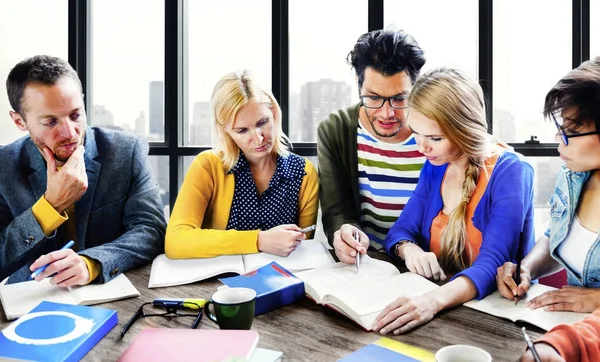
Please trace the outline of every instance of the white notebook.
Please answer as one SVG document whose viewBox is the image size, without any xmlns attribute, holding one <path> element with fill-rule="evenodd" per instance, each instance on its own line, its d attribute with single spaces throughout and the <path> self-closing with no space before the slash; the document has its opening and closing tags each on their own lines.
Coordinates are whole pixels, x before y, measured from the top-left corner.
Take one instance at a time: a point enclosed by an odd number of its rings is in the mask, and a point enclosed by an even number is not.
<svg viewBox="0 0 600 362">
<path fill-rule="evenodd" d="M 266 253 L 260 253 L 241 255 L 225 255 L 212 258 L 182 259 L 168 259 L 163 253 L 153 260 L 148 288 L 152 288 L 188 284 L 226 273 L 244 274 L 257 269 L 273 261 L 278 263 L 292 273 L 321 267 L 336 263 L 323 243 L 316 240 L 304 240 L 299 245 L 288 257 L 282 257 Z"/>
<path fill-rule="evenodd" d="M 130 281 L 123 273 L 107 283 L 63 288 L 50 284 L 50 277 L 38 282 L 34 280 L 13 284 L 9 284 L 0 286 L 0 299 L 6 316 L 8 320 L 15 319 L 26 314 L 44 300 L 61 303 L 71 304 L 92 305 L 106 302 L 116 300 L 139 296 L 140 294 Z"/>
</svg>

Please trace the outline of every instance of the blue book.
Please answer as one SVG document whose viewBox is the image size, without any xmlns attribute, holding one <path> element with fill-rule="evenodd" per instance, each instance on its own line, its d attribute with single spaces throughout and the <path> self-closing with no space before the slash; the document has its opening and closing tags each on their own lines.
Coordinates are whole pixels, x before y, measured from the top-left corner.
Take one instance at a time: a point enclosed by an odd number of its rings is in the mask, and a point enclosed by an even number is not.
<svg viewBox="0 0 600 362">
<path fill-rule="evenodd" d="M 35 308 L 12 323 L 0 332 L 0 357 L 19 360 L 42 361 L 79 361 L 92 348 L 118 323 L 117 311 L 96 307 L 91 307 L 43 301 Z"/>
<path fill-rule="evenodd" d="M 435 362 L 435 358 L 434 354 L 428 351 L 384 337 L 362 348 L 337 361 L 340 362 L 385 362 L 389 361 L 402 362 Z"/>
<path fill-rule="evenodd" d="M 304 298 L 305 294 L 304 283 L 290 272 L 274 261 L 251 272 L 238 276 L 218 279 L 223 283 L 229 287 L 244 287 L 252 289 L 256 291 L 257 295 L 255 307 L 255 316 L 260 315 L 280 307 L 294 303 Z"/>
</svg>

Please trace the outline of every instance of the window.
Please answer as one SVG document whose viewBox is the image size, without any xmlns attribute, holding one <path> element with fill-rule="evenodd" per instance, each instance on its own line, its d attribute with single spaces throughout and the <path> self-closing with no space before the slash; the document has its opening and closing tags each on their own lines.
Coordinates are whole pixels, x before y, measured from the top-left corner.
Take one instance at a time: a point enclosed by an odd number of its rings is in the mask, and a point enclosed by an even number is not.
<svg viewBox="0 0 600 362">
<path fill-rule="evenodd" d="M 92 95 L 85 95 L 92 98 L 92 109 L 88 111 L 89 123 L 94 126 L 120 129 L 144 136 L 150 141 L 163 142 L 164 136 L 164 0 L 92 0 L 92 40 L 91 47 Z"/>
<path fill-rule="evenodd" d="M 152 174 L 155 182 L 157 182 L 160 188 L 160 196 L 164 207 L 163 209 L 165 217 L 168 221 L 170 213 L 169 201 L 170 203 L 169 194 L 169 157 L 165 156 L 149 156 L 149 160 L 152 170 Z"/>
<path fill-rule="evenodd" d="M 559 157 L 529 157 L 528 160 L 533 166 L 535 171 L 534 176 L 534 199 L 535 213 L 534 211 L 536 237 L 543 235 L 547 228 L 550 220 L 550 206 L 548 201 L 555 189 L 556 181 L 561 166 L 564 162 Z"/>
<path fill-rule="evenodd" d="M 2 120 L 2 131 L 0 135 L 0 145 L 7 144 L 27 134 L 17 129 L 8 115 L 12 108 L 9 103 L 5 85 L 6 79 L 11 69 L 19 62 L 34 55 L 45 54 L 60 57 L 68 61 L 68 0 L 45 1 L 27 0 L 17 1 L 0 1 L 0 35 L 0 46 L 2 53 L 0 60 L 0 113 Z"/>
<path fill-rule="evenodd" d="M 184 12 L 186 16 L 184 27 L 187 27 L 187 37 L 184 41 L 187 53 L 187 92 L 185 96 L 187 101 L 183 142 L 185 146 L 211 146 L 210 97 L 215 84 L 226 73 L 243 69 L 249 69 L 262 88 L 271 89 L 271 0 L 223 0 L 209 3 L 202 1 L 190 0 L 185 3 L 186 8 Z"/>
<path fill-rule="evenodd" d="M 590 59 L 600 55 L 600 24 L 597 19 L 600 19 L 600 0 L 590 0 Z"/>
<path fill-rule="evenodd" d="M 478 79 L 478 70 L 477 66 L 478 54 L 478 0 L 456 0 L 452 1 L 436 0 L 407 1 L 387 0 L 384 4 L 384 23 L 386 27 L 392 26 L 405 31 L 414 37 L 424 51 L 427 60 L 421 72 L 424 72 L 433 68 L 443 66 L 461 69 L 466 72 L 474 79 Z"/>
<path fill-rule="evenodd" d="M 318 124 L 332 112 L 352 105 L 359 101 L 354 72 L 345 61 L 348 54 L 354 46 L 358 37 L 368 31 L 367 1 L 359 0 L 338 0 L 334 1 L 307 0 L 303 1 L 289 1 L 289 36 L 290 40 L 289 71 L 289 135 L 291 142 L 316 142 Z"/>
<path fill-rule="evenodd" d="M 557 81 L 572 69 L 572 1 L 564 0 L 553 1 L 551 6 L 547 6 L 547 1 L 541 0 L 520 1 L 516 0 L 494 0 L 493 23 L 493 114 L 494 134 L 506 142 L 523 142 L 535 134 L 540 142 L 555 142 L 556 128 L 549 122 L 545 122 L 542 114 L 545 95 Z"/>
</svg>

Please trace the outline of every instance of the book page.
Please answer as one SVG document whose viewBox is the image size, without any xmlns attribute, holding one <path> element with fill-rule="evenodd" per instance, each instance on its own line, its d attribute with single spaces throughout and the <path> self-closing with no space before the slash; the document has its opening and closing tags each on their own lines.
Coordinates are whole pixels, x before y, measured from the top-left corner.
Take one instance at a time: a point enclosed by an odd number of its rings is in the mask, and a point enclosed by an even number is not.
<svg viewBox="0 0 600 362">
<path fill-rule="evenodd" d="M 243 255 L 244 264 L 246 273 L 257 269 L 274 261 L 292 273 L 326 266 L 335 263 L 333 258 L 322 242 L 313 239 L 302 241 L 294 251 L 288 257 L 283 257 L 267 253 L 259 253 Z"/>
<path fill-rule="evenodd" d="M 547 331 L 560 324 L 572 324 L 581 320 L 590 315 L 589 313 L 581 313 L 561 311 L 545 311 L 544 308 L 539 308 L 530 310 L 519 318 L 519 321 L 527 322 L 531 324 L 539 327 Z"/>
<path fill-rule="evenodd" d="M 330 266 L 297 273 L 295 275 L 300 279 L 305 282 L 305 288 L 310 296 L 318 302 L 321 298 L 327 294 L 334 293 L 335 290 L 356 284 L 363 280 L 371 280 L 378 277 L 398 275 L 401 274 L 396 267 L 391 263 L 371 258 L 365 254 L 361 259 L 360 273 L 356 273 L 356 268 L 354 264 L 344 264 L 339 262 Z"/>
<path fill-rule="evenodd" d="M 93 284 L 82 286 L 78 286 L 70 287 L 69 289 L 73 298 L 78 304 L 87 305 L 92 305 L 106 302 L 116 300 L 139 296 L 140 294 L 130 281 L 124 274 L 120 274 L 109 282 L 104 284 Z"/>
<path fill-rule="evenodd" d="M 241 255 L 225 255 L 212 258 L 180 259 L 168 259 L 165 254 L 161 254 L 154 259 L 152 265 L 148 288 L 164 287 L 169 286 L 188 284 L 226 273 L 245 274 L 243 261 Z"/>
<path fill-rule="evenodd" d="M 464 306 L 502 318 L 506 318 L 514 322 L 520 320 L 527 321 L 542 328 L 542 326 L 537 323 L 529 321 L 526 315 L 535 311 L 525 305 L 526 302 L 547 291 L 556 290 L 556 288 L 540 284 L 532 284 L 525 297 L 520 300 L 516 306 L 514 300 L 511 300 L 503 298 L 498 291 L 495 292 L 486 297 L 481 300 L 472 300 L 463 304 Z M 548 318 L 552 319 L 552 312 L 546 312 L 543 318 Z M 534 316 L 539 314 L 537 311 L 532 319 L 539 320 Z M 552 323 L 551 321 L 548 321 L 543 324 Z"/>
<path fill-rule="evenodd" d="M 12 320 L 26 314 L 44 300 L 60 303 L 71 304 L 77 304 L 71 295 L 67 288 L 63 288 L 50 284 L 50 278 L 46 278 L 39 282 L 34 280 L 13 284 L 9 284 L 0 286 L 0 297 L 7 319 Z"/>
<path fill-rule="evenodd" d="M 419 296 L 431 290 L 438 288 L 438 285 L 417 274 L 411 273 L 404 273 L 388 278 L 380 278 L 375 281 L 364 280 L 347 288 L 328 293 L 322 302 L 339 304 L 343 305 L 355 314 L 359 316 L 381 311 L 391 302 L 400 297 L 414 297 Z"/>
</svg>

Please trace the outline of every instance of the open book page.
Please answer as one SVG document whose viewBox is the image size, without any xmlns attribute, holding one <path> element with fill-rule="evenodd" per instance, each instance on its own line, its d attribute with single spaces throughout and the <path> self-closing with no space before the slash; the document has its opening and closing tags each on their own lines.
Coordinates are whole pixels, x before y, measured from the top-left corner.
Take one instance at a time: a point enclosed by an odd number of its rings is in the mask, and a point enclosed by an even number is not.
<svg viewBox="0 0 600 362">
<path fill-rule="evenodd" d="M 367 329 L 370 330 L 374 319 L 388 304 L 400 297 L 415 297 L 437 288 L 439 286 L 418 274 L 410 273 L 405 273 L 389 277 L 382 277 L 372 280 L 363 280 L 355 284 L 348 288 L 340 289 L 330 292 L 322 298 L 323 304 L 332 304 L 342 310 L 356 320 Z"/>
<path fill-rule="evenodd" d="M 121 274 L 109 282 L 104 284 L 93 284 L 82 286 L 78 286 L 70 287 L 69 289 L 73 298 L 78 304 L 87 305 L 93 305 L 115 300 L 123 299 L 131 297 L 136 297 L 140 295 L 139 291 L 135 288 L 128 278 L 123 274 Z"/>
<path fill-rule="evenodd" d="M 60 303 L 73 304 L 77 304 L 67 288 L 63 288 L 50 284 L 50 278 L 46 278 L 39 282 L 34 280 L 13 284 L 8 284 L 0 286 L 0 296 L 6 317 L 9 320 L 15 319 L 26 314 L 44 300 Z"/>
<path fill-rule="evenodd" d="M 493 293 L 479 301 L 472 300 L 463 304 L 464 306 L 502 318 L 506 318 L 514 322 L 519 321 L 527 322 L 547 330 L 556 325 L 563 323 L 571 323 L 583 319 L 587 314 L 583 313 L 563 312 L 555 312 L 545 311 L 542 307 L 535 310 L 530 308 L 525 305 L 526 302 L 548 291 L 555 290 L 557 288 L 539 284 L 532 284 L 525 297 L 519 301 L 517 305 L 511 300 L 503 298 L 498 291 Z"/>
<path fill-rule="evenodd" d="M 148 288 L 164 287 L 169 286 L 188 284 L 226 273 L 231 273 L 244 274 L 245 272 L 243 261 L 241 255 L 225 255 L 212 258 L 180 259 L 168 259 L 165 254 L 161 254 L 154 259 L 152 265 Z"/>
<path fill-rule="evenodd" d="M 243 259 L 246 273 L 257 269 L 274 261 L 293 273 L 325 266 L 336 263 L 333 258 L 323 243 L 318 240 L 303 240 L 294 251 L 288 257 L 283 257 L 267 253 L 259 253 L 243 255 Z"/>
<path fill-rule="evenodd" d="M 371 280 L 378 277 L 387 276 L 399 275 L 400 273 L 396 267 L 391 263 L 371 258 L 366 254 L 361 259 L 360 272 L 356 274 L 356 268 L 354 264 L 349 264 L 337 263 L 326 267 L 295 273 L 298 278 L 305 282 L 305 287 L 306 293 L 318 303 L 322 303 L 322 298 L 327 294 L 331 294 L 336 290 L 357 284 L 360 280 Z"/>
</svg>

